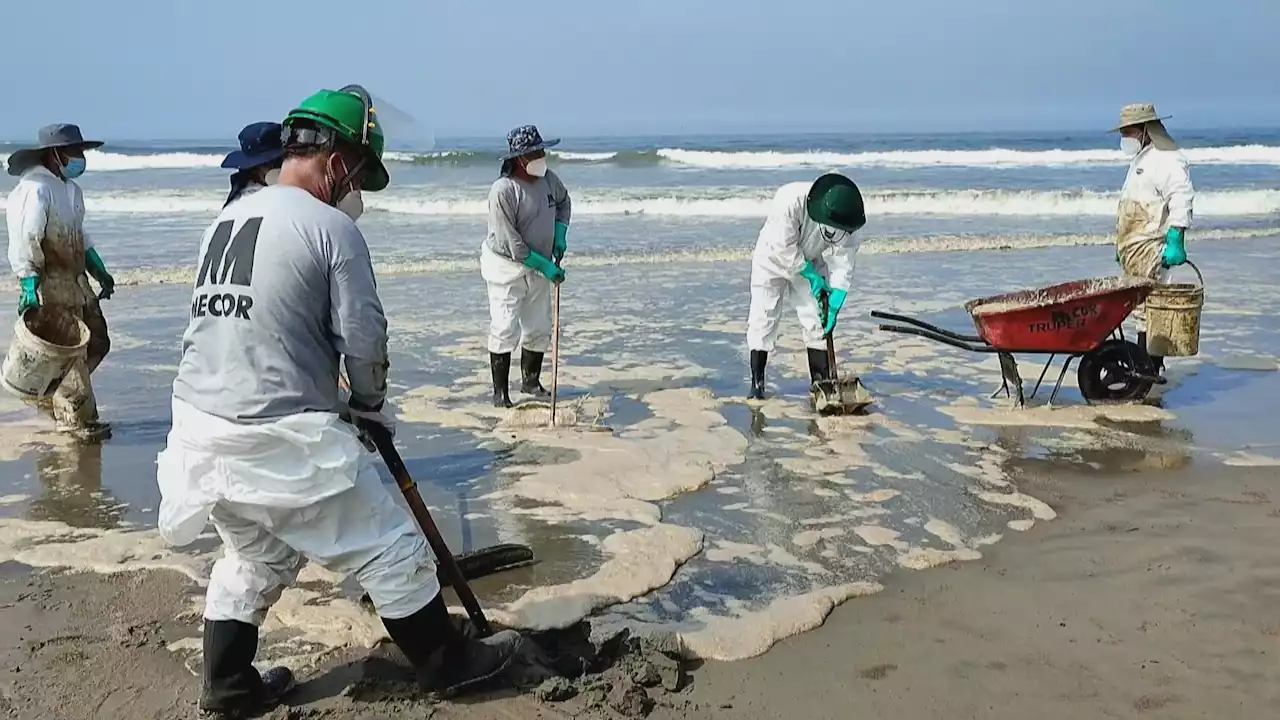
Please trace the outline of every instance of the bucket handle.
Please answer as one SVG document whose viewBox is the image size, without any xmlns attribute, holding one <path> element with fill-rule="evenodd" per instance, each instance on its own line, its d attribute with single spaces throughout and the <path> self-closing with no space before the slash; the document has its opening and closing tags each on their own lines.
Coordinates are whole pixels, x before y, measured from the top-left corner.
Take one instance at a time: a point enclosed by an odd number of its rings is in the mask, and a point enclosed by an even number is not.
<svg viewBox="0 0 1280 720">
<path fill-rule="evenodd" d="M 1191 267 L 1196 274 L 1201 288 L 1204 288 L 1204 282 L 1203 275 L 1194 262 L 1189 260 L 1184 264 Z"/>
</svg>

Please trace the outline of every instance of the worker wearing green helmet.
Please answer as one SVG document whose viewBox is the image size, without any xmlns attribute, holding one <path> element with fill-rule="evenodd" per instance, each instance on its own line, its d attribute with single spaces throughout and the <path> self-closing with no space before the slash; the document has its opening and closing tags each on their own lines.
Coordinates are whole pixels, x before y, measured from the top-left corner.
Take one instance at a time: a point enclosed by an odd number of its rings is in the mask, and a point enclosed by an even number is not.
<svg viewBox="0 0 1280 720">
<path fill-rule="evenodd" d="M 817 388 L 819 382 L 832 379 L 825 339 L 833 332 L 838 315 L 851 288 L 855 257 L 862 240 L 856 233 L 867 223 L 863 198 L 855 182 L 839 173 L 825 173 L 812 182 L 801 181 L 784 184 L 774 196 L 767 219 L 760 230 L 753 255 L 747 335 L 751 378 L 749 398 L 764 399 L 766 364 L 775 346 L 782 313 L 787 306 L 794 310 L 801 326 L 803 343 L 806 347 L 812 387 Z"/>
<path fill-rule="evenodd" d="M 367 591 L 388 633 L 432 689 L 453 693 L 502 672 L 520 648 L 521 636 L 508 630 L 483 639 L 467 639 L 450 619 L 426 539 L 408 511 L 384 484 L 353 422 L 377 422 L 394 432 L 387 396 L 387 321 L 378 295 L 368 247 L 358 226 L 363 192 L 378 192 L 390 183 L 382 158 L 385 139 L 368 94 L 358 85 L 312 94 L 283 120 L 284 161 L 277 183 L 227 205 L 202 238 L 188 326 L 173 391 L 172 428 L 156 467 L 161 496 L 159 531 L 168 542 L 179 546 L 193 542 L 211 519 L 226 549 L 212 569 L 204 607 L 204 683 L 199 705 L 206 718 L 243 717 L 269 710 L 295 685 L 287 668 L 254 669 L 259 625 L 284 588 L 295 580 L 304 557 L 336 574 L 353 576 Z M 339 374 L 344 368 L 349 397 L 339 393 Z"/>
</svg>

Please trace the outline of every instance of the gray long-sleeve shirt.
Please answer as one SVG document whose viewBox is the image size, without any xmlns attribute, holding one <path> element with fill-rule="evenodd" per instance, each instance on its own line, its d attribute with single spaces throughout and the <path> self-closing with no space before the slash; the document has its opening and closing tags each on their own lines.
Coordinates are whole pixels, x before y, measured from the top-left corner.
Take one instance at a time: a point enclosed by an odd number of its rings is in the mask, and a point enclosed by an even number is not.
<svg viewBox="0 0 1280 720">
<path fill-rule="evenodd" d="M 555 222 L 570 224 L 571 201 L 567 190 L 555 173 L 548 170 L 544 176 L 531 182 L 510 177 L 501 177 L 492 184 L 488 199 L 488 232 L 485 244 L 488 249 L 522 264 L 531 250 L 550 259 L 554 242 Z"/>
<path fill-rule="evenodd" d="M 243 198 L 225 208 L 201 240 L 189 327 L 184 334 L 182 356 L 173 390 L 174 396 L 209 414 L 231 421 L 265 421 L 303 412 L 332 412 L 341 408 L 338 392 L 339 356 L 344 356 L 354 405 L 378 407 L 386 396 L 387 323 L 376 288 L 368 247 L 358 227 L 348 216 L 296 187 L 276 185 Z"/>
</svg>

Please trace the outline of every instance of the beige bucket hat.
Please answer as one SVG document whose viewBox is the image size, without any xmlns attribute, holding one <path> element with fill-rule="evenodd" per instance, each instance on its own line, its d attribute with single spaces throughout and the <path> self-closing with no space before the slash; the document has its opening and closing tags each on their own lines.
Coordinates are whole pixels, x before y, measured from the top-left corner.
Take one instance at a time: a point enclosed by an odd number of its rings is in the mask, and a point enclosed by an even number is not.
<svg viewBox="0 0 1280 720">
<path fill-rule="evenodd" d="M 1147 126 L 1147 131 L 1151 138 L 1152 142 L 1157 148 L 1170 150 L 1177 149 L 1177 144 L 1169 134 L 1162 121 L 1172 116 L 1159 116 L 1153 103 L 1132 103 L 1122 106 L 1119 117 L 1119 122 L 1110 132 L 1118 132 L 1125 128 L 1142 125 Z"/>
<path fill-rule="evenodd" d="M 1117 132 L 1124 128 L 1145 124 L 1149 122 L 1159 122 L 1172 116 L 1158 116 L 1154 104 L 1148 103 L 1132 103 L 1122 107 L 1120 112 L 1118 125 L 1112 128 L 1111 132 Z"/>
</svg>

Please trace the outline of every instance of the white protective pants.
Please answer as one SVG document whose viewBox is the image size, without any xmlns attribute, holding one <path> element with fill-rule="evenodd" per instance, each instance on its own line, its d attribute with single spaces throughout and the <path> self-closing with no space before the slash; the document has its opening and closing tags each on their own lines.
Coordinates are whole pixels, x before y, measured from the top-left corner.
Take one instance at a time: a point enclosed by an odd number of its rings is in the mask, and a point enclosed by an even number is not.
<svg viewBox="0 0 1280 720">
<path fill-rule="evenodd" d="M 1124 198 L 1120 203 L 1117 227 L 1117 257 L 1126 276 L 1152 279 L 1159 283 L 1167 282 L 1170 270 L 1162 265 L 1165 238 L 1163 234 L 1152 235 L 1149 231 L 1153 217 L 1158 219 L 1163 209 L 1162 201 L 1150 204 L 1145 204 Z M 1134 308 L 1132 315 L 1139 332 L 1146 332 L 1145 301 Z"/>
<path fill-rule="evenodd" d="M 334 573 L 354 576 L 369 595 L 380 617 L 391 619 L 405 618 L 430 603 L 441 590 L 433 559 L 424 536 L 403 504 L 397 502 L 370 462 L 361 467 L 354 487 L 306 507 L 294 509 L 218 501 L 210 517 L 224 545 L 224 555 L 214 564 L 206 596 L 204 619 L 212 621 L 234 620 L 259 626 L 272 604 L 278 600 L 284 588 L 295 580 L 305 558 Z"/>
<path fill-rule="evenodd" d="M 811 294 L 808 280 L 798 275 L 790 279 L 780 278 L 753 278 L 752 283 L 747 335 L 748 349 L 772 352 L 775 348 L 779 325 L 784 306 L 793 308 L 801 326 L 803 342 L 807 348 L 825 349 L 825 335 L 817 301 Z"/>
<path fill-rule="evenodd" d="M 504 354 L 513 352 L 518 346 L 530 351 L 544 353 L 549 349 L 552 331 L 552 284 L 544 275 L 484 249 L 481 255 L 481 273 L 486 282 L 491 319 L 487 349 L 492 353 Z"/>
</svg>

